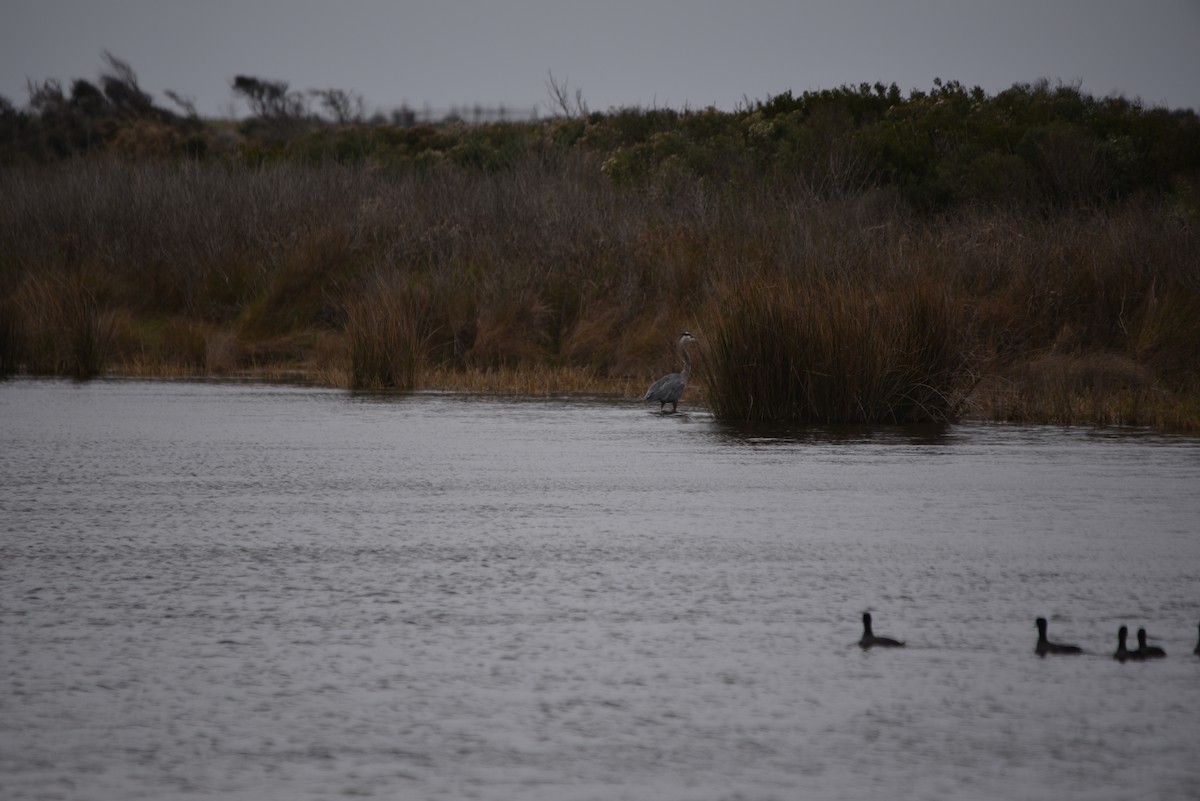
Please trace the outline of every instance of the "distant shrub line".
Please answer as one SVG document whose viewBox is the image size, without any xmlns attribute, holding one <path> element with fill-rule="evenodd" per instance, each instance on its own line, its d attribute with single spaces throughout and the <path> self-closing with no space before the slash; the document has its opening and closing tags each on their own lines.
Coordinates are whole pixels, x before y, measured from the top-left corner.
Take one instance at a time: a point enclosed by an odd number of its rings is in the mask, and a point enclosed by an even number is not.
<svg viewBox="0 0 1200 801">
<path fill-rule="evenodd" d="M 1151 107 L 1120 97 L 1095 98 L 1074 87 L 1047 83 L 1019 84 L 995 94 L 938 79 L 928 92 L 875 83 L 794 94 L 787 92 L 733 111 L 626 108 L 530 122 L 406 124 L 408 117 L 364 119 L 361 97 L 341 90 L 291 91 L 286 83 L 239 75 L 231 86 L 255 114 L 239 124 L 201 120 L 189 100 L 169 94 L 186 114 L 156 106 L 127 64 L 107 54 L 108 65 L 99 86 L 79 78 L 66 89 L 53 80 L 31 86 L 28 106 L 20 109 L 0 97 L 0 164 L 47 163 L 99 152 L 129 158 L 185 159 L 262 166 L 267 164 L 346 165 L 395 170 L 428 169 L 512 170 L 534 158 L 553 159 L 570 150 L 590 153 L 614 183 L 646 186 L 682 176 L 723 185 L 748 181 L 797 181 L 821 196 L 859 192 L 868 187 L 892 187 L 913 209 L 940 210 L 971 204 L 1069 207 L 1092 206 L 1142 192 L 1169 193 L 1194 206 L 1200 163 L 1200 117 L 1193 111 Z M 325 115 L 309 112 L 310 98 L 318 99 Z"/>
</svg>

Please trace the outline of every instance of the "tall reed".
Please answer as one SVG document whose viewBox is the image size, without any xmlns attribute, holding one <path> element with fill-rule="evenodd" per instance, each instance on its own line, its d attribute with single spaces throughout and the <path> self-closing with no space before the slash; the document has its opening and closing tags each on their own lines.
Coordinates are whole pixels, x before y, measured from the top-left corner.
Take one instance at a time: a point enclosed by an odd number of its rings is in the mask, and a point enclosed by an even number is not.
<svg viewBox="0 0 1200 801">
<path fill-rule="evenodd" d="M 879 282 L 859 274 L 806 280 L 786 279 L 772 286 L 745 279 L 732 288 L 706 326 L 709 342 L 702 368 L 709 403 L 717 417 L 759 421 L 801 420 L 838 423 L 947 421 L 956 418 L 966 383 L 968 365 L 961 309 L 944 285 L 919 281 Z"/>
<path fill-rule="evenodd" d="M 7 351 L 0 359 L 7 366 L 21 364 L 29 373 L 67 375 L 79 378 L 89 378 L 102 373 L 111 357 L 120 314 L 104 307 L 84 274 L 60 274 L 28 278 L 4 310 L 8 320 L 1 325 L 4 335 L 0 345 Z"/>
<path fill-rule="evenodd" d="M 635 387 L 676 366 L 670 344 L 680 330 L 704 331 L 709 354 L 695 363 L 718 415 L 759 419 L 898 420 L 951 418 L 980 373 L 987 376 L 966 411 L 1005 419 L 1057 420 L 1102 406 L 1091 397 L 1116 392 L 1137 400 L 1100 419 L 1180 422 L 1196 417 L 1188 398 L 1200 393 L 1200 225 L 1153 198 L 1049 214 L 1043 209 L 970 208 L 939 216 L 917 213 L 887 186 L 828 197 L 784 176 L 753 183 L 721 183 L 682 176 L 631 188 L 613 184 L 587 152 L 512 164 L 503 171 L 399 171 L 289 165 L 265 168 L 96 161 L 0 171 L 0 370 L 87 375 L 106 369 L 135 369 L 140 373 L 300 370 L 355 386 L 477 386 L 473 373 L 539 376 L 561 370 L 567 387 L 594 380 Z M 1138 383 L 1117 380 L 1110 355 L 1137 366 Z M 1033 369 L 1034 365 L 1094 365 L 1082 370 Z M 1026 402 L 1008 400 L 1004 387 L 1017 388 Z M 998 403 L 983 402 L 983 391 L 997 391 Z"/>
<path fill-rule="evenodd" d="M 345 329 L 349 343 L 350 375 L 351 387 L 359 389 L 389 388 L 411 390 L 417 387 L 421 371 L 425 368 L 432 334 L 428 296 L 424 288 L 397 274 L 377 271 L 369 275 L 361 291 L 348 300 L 345 311 L 346 316 Z"/>
</svg>

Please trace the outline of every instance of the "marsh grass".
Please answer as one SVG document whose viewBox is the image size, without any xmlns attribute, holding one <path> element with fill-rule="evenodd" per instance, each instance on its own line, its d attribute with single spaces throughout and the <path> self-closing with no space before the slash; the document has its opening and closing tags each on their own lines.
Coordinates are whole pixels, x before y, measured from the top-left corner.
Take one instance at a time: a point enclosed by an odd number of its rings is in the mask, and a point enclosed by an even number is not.
<svg viewBox="0 0 1200 801">
<path fill-rule="evenodd" d="M 546 394 L 619 391 L 635 399 L 658 374 L 679 369 L 672 343 L 682 329 L 705 333 L 688 398 L 709 404 L 717 416 L 765 420 L 904 421 L 969 416 L 1033 421 L 1194 427 L 1200 345 L 1200 245 L 1195 224 L 1151 200 L 1049 214 L 1044 209 L 970 208 L 937 217 L 913 212 L 888 188 L 822 194 L 801 180 L 719 184 L 680 175 L 627 189 L 613 183 L 587 152 L 511 164 L 500 172 L 392 172 L 336 166 L 249 168 L 84 160 L 68 166 L 0 170 L 0 367 L 9 372 L 306 375 L 328 385 L 367 388 L 454 388 Z"/>
<path fill-rule="evenodd" d="M 644 391 L 644 383 L 639 379 L 606 377 L 585 368 L 555 367 L 542 364 L 533 364 L 487 370 L 464 370 L 442 367 L 431 368 L 423 374 L 422 389 L 547 397 L 584 395 L 589 396 L 632 397 Z"/>
<path fill-rule="evenodd" d="M 760 421 L 796 420 L 841 423 L 878 422 L 943 422 L 957 417 L 967 379 L 968 358 L 964 348 L 963 317 L 955 300 L 937 283 L 908 280 L 885 286 L 856 276 L 763 286 L 745 281 L 729 292 L 720 312 L 706 324 L 711 336 L 703 365 L 709 403 L 718 417 Z"/>
<path fill-rule="evenodd" d="M 428 293 L 425 288 L 393 273 L 376 272 L 369 277 L 361 290 L 346 303 L 345 313 L 350 362 L 350 385 L 357 389 L 414 389 L 427 362 L 432 338 L 437 330 L 432 320 Z"/>
<path fill-rule="evenodd" d="M 1008 372 L 1008 392 L 996 392 L 993 396 L 993 416 L 1011 421 L 1026 421 L 1036 419 L 1062 424 L 1082 422 L 1097 425 L 1142 425 L 1147 422 L 1142 410 L 1151 405 L 1154 393 L 1153 380 L 1149 371 L 1123 356 L 1107 353 L 1072 355 L 1049 353 L 1031 360 Z"/>
<path fill-rule="evenodd" d="M 207 333 L 205 324 L 179 316 L 164 318 L 151 317 L 138 319 L 126 314 L 114 335 L 110 368 L 126 375 L 204 375 L 209 372 Z"/>
<path fill-rule="evenodd" d="M 1200 401 L 1194 392 L 1180 391 L 1157 379 L 1153 371 L 1119 354 L 1099 353 L 1073 355 L 1048 353 L 985 377 L 970 398 L 967 412 L 971 417 L 1005 422 L 1157 428 L 1161 430 L 1185 433 L 1200 433 Z"/>
<path fill-rule="evenodd" d="M 103 373 L 113 353 L 113 346 L 122 316 L 121 312 L 106 307 L 96 286 L 97 281 L 84 272 L 65 273 L 60 271 L 44 276 L 29 276 L 5 306 L 5 315 L 8 319 L 2 326 L 6 332 L 0 344 L 8 350 L 0 362 L 23 365 L 30 373 L 67 375 L 79 378 L 89 378 Z"/>
</svg>

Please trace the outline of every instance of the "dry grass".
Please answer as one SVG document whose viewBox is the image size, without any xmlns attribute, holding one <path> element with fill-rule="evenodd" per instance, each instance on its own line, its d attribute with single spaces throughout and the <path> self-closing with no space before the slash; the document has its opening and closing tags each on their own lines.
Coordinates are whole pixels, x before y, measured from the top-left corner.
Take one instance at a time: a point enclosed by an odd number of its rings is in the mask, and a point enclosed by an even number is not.
<svg viewBox="0 0 1200 801">
<path fill-rule="evenodd" d="M 56 271 L 48 274 L 27 276 L 13 296 L 5 299 L 3 311 L 6 318 L 4 344 L 11 350 L 0 362 L 22 364 L 31 372 L 58 374 L 86 378 L 102 374 L 107 367 L 122 314 L 105 304 L 100 280 L 84 272 Z"/>
<path fill-rule="evenodd" d="M 7 372 L 296 375 L 333 386 L 431 388 L 552 395 L 577 392 L 638 397 L 652 379 L 678 367 L 672 345 L 681 329 L 705 332 L 697 368 L 716 414 L 760 419 L 911 420 L 969 416 L 1044 422 L 1083 422 L 1196 430 L 1200 336 L 1200 238 L 1193 223 L 1150 201 L 1047 215 L 1044 210 L 972 210 L 937 218 L 908 213 L 892 191 L 873 189 L 823 198 L 797 184 L 723 185 L 677 177 L 667 186 L 616 189 L 584 152 L 495 173 L 445 171 L 393 173 L 340 167 L 263 169 L 83 161 L 68 166 L 0 171 L 0 368 Z"/>
<path fill-rule="evenodd" d="M 972 394 L 967 412 L 971 417 L 1005 422 L 1134 427 L 1152 427 L 1168 431 L 1200 433 L 1200 400 L 1193 394 L 1181 394 L 1156 382 L 1151 371 L 1124 356 L 1100 353 L 1075 356 L 1050 353 L 1012 366 L 1002 374 L 988 375 Z"/>
<path fill-rule="evenodd" d="M 424 289 L 395 274 L 375 273 L 367 281 L 363 290 L 347 302 L 345 328 L 350 354 L 350 385 L 357 389 L 393 388 L 411 390 L 417 386 L 420 373 L 427 363 L 433 329 L 431 325 L 428 298 Z"/>
<path fill-rule="evenodd" d="M 734 289 L 708 325 L 712 335 L 703 365 L 710 403 L 718 417 L 758 421 L 802 420 L 828 422 L 940 422 L 956 418 L 969 377 L 960 306 L 942 284 L 919 274 L 886 281 L 854 274 L 843 278 L 823 277 L 802 282 L 788 281 L 766 287 L 749 281 Z"/>
<path fill-rule="evenodd" d="M 575 395 L 606 396 L 627 398 L 640 397 L 645 389 L 644 385 L 631 379 L 618 379 L 598 375 L 586 369 L 533 364 L 509 368 L 461 371 L 444 368 L 436 368 L 424 374 L 419 389 L 548 397 Z"/>
</svg>

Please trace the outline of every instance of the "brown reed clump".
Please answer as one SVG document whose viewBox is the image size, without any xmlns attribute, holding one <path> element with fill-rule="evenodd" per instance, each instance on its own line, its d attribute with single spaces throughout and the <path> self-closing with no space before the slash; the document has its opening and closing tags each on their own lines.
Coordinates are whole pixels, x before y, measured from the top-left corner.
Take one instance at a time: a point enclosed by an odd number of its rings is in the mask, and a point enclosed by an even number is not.
<svg viewBox="0 0 1200 801">
<path fill-rule="evenodd" d="M 2 346 L 6 352 L 0 360 L 7 367 L 21 365 L 28 373 L 63 375 L 86 379 L 102 374 L 112 355 L 115 336 L 119 326 L 119 313 L 106 307 L 97 294 L 96 282 L 85 272 L 58 272 L 43 276 L 28 276 L 13 297 L 5 302 Z"/>
<path fill-rule="evenodd" d="M 427 291 L 394 273 L 375 272 L 368 277 L 362 291 L 346 302 L 346 332 L 349 343 L 350 371 L 350 386 L 357 389 L 391 388 L 409 390 L 417 387 L 421 371 L 425 368 L 432 334 Z"/>
<path fill-rule="evenodd" d="M 875 422 L 907 423 L 952 420 L 958 414 L 969 363 L 964 348 L 963 314 L 943 285 L 912 280 L 887 285 L 856 275 L 839 278 L 789 279 L 773 286 L 744 281 L 734 288 L 707 327 L 710 333 L 702 367 L 709 403 L 717 417 L 759 421 L 799 420 L 838 423 Z"/>
</svg>

